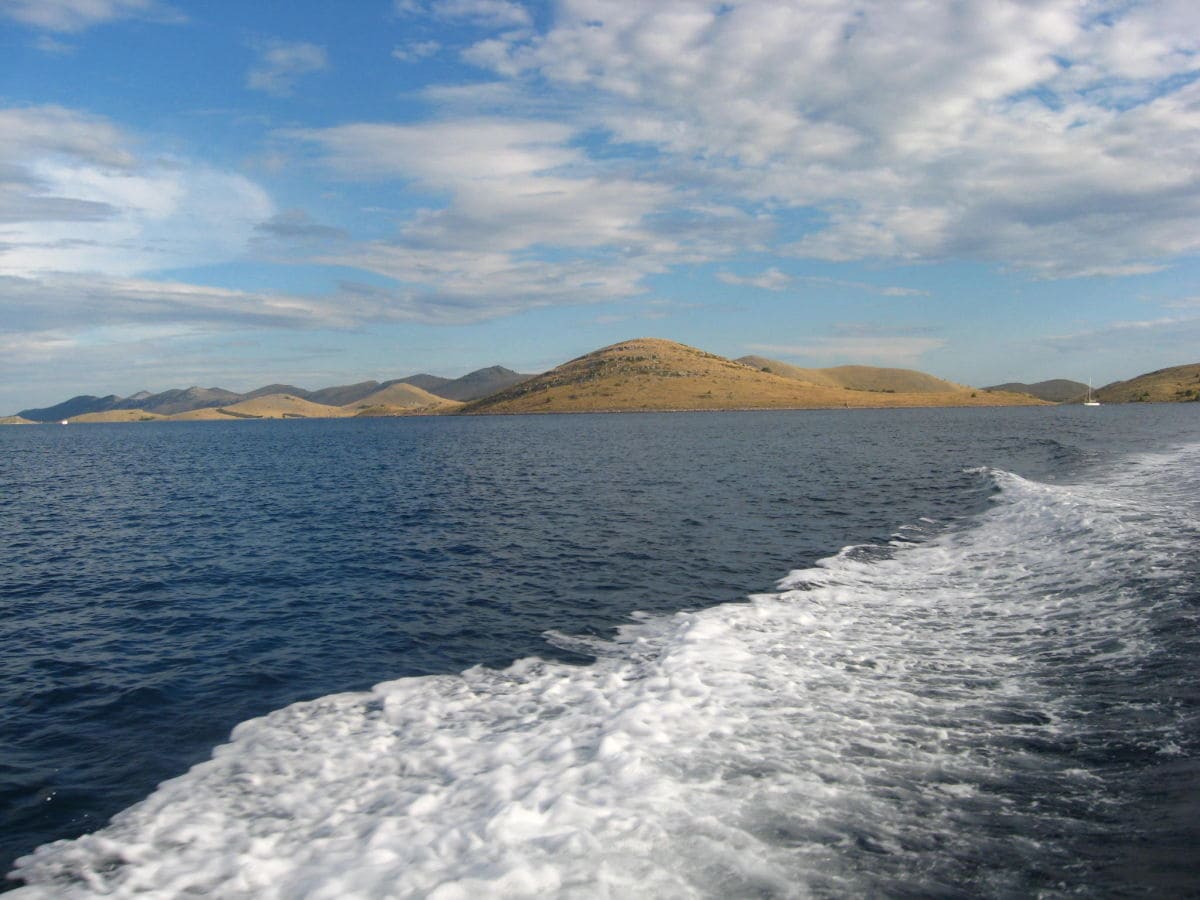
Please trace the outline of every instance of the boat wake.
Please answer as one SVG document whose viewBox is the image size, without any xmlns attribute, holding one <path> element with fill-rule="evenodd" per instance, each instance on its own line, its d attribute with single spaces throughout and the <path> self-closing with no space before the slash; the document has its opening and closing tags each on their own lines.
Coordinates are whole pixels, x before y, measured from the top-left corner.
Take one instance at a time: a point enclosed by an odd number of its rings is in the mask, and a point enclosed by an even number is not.
<svg viewBox="0 0 1200 900">
<path fill-rule="evenodd" d="M 41 847 L 17 864 L 18 898 L 209 894 L 225 897 L 524 896 L 842 896 L 872 894 L 1068 894 L 1110 877 L 1114 851 L 1153 827 L 1153 810 L 1133 815 L 1147 773 L 1196 754 L 1195 681 L 1178 640 L 1196 641 L 1197 472 L 1182 454 L 1134 459 L 1104 484 L 1047 486 L 1004 471 L 977 470 L 998 489 L 991 510 L 960 528 L 910 528 L 885 547 L 855 547 L 784 578 L 776 591 L 703 611 L 634 620 L 610 642 L 559 635 L 557 641 L 596 658 L 584 667 L 527 658 L 502 671 L 474 668 L 455 676 L 411 678 L 294 705 L 238 726 L 229 743 L 94 834 Z"/>
</svg>

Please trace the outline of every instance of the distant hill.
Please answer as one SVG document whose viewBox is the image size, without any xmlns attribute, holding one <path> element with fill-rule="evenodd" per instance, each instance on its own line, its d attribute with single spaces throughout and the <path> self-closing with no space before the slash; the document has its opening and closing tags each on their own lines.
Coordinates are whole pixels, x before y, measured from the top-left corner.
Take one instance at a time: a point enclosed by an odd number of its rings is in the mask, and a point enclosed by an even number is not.
<svg viewBox="0 0 1200 900">
<path fill-rule="evenodd" d="M 235 403 L 243 399 L 243 395 L 219 388 L 190 387 L 186 389 L 174 389 L 152 395 L 139 401 L 124 401 L 117 408 L 134 408 L 164 416 L 200 408 L 215 407 Z"/>
<path fill-rule="evenodd" d="M 237 402 L 244 396 L 218 388 L 191 387 L 186 389 L 175 389 L 152 395 L 144 391 L 127 398 L 111 395 L 100 397 L 81 395 L 51 407 L 23 410 L 18 415 L 36 422 L 50 422 L 65 419 L 76 419 L 85 415 L 122 410 L 135 410 L 163 416 L 198 408 L 211 407 Z M 123 420 L 127 418 L 115 417 L 107 421 Z"/>
<path fill-rule="evenodd" d="M 399 382 L 385 386 L 348 406 L 389 405 L 408 408 L 415 407 L 445 405 L 446 399 L 412 384 L 403 382 Z"/>
<path fill-rule="evenodd" d="M 27 425 L 38 424 L 33 421 L 19 416 L 7 416 L 5 417 L 0 417 L 0 425 Z"/>
<path fill-rule="evenodd" d="M 373 380 L 350 385 L 329 387 L 320 390 L 308 392 L 305 398 L 317 403 L 333 406 L 341 406 L 358 401 L 379 389 L 382 384 Z"/>
<path fill-rule="evenodd" d="M 1006 391 L 1027 394 L 1050 402 L 1061 403 L 1078 399 L 1086 394 L 1089 385 L 1080 382 L 1064 379 L 1054 379 L 1030 384 L 1022 383 L 1007 383 L 984 388 L 990 391 Z"/>
<path fill-rule="evenodd" d="M 848 365 L 823 370 L 848 390 L 908 393 L 953 393 L 972 389 L 968 386 L 956 383 L 917 370 Z"/>
<path fill-rule="evenodd" d="M 437 387 L 427 389 L 439 396 L 452 400 L 467 402 L 482 398 L 522 382 L 534 376 L 526 374 L 522 374 L 500 366 L 493 366 L 471 372 L 457 379 L 449 380 Z"/>
<path fill-rule="evenodd" d="M 817 369 L 799 367 L 764 357 L 752 355 L 741 357 L 735 361 L 770 373 L 814 384 L 860 391 L 911 393 L 950 393 L 965 390 L 966 386 L 948 381 L 917 370 L 851 365 Z"/>
<path fill-rule="evenodd" d="M 1200 364 L 1189 364 L 1149 372 L 1129 380 L 1112 383 L 1098 390 L 1095 395 L 1103 403 L 1150 402 L 1200 402 Z"/>
<path fill-rule="evenodd" d="M 306 393 L 306 398 L 315 402 L 336 406 L 362 403 L 368 397 L 382 390 L 398 385 L 410 385 L 447 400 L 460 401 L 474 400 L 503 389 L 529 377 L 499 366 L 494 366 L 472 372 L 459 378 L 453 379 L 422 373 L 382 382 L 367 381 L 352 385 L 332 387 Z"/>
<path fill-rule="evenodd" d="M 303 399 L 311 399 L 311 392 L 295 386 L 286 384 L 271 384 L 240 395 L 242 400 L 248 400 L 277 394 L 294 396 Z"/>
<path fill-rule="evenodd" d="M 397 381 L 393 383 L 403 383 L 413 385 L 431 393 L 438 394 L 438 388 L 451 382 L 453 379 L 422 373 L 395 380 Z"/>
<path fill-rule="evenodd" d="M 1041 401 L 1019 395 L 957 389 L 934 392 L 875 392 L 814 383 L 772 373 L 675 342 L 651 338 L 642 338 L 615 344 L 590 353 L 464 407 L 466 413 L 560 412 L 766 408 L 814 408 L 955 405 L 1033 405 Z"/>
<path fill-rule="evenodd" d="M 398 415 L 420 412 L 447 412 L 458 408 L 461 404 L 434 394 L 410 383 L 396 382 L 383 387 L 373 393 L 341 408 L 353 415 L 377 416 Z"/>
<path fill-rule="evenodd" d="M 352 415 L 348 410 L 316 403 L 298 396 L 286 394 L 271 394 L 247 400 L 221 408 L 217 411 L 226 415 L 262 418 L 323 418 L 340 417 Z"/>
</svg>

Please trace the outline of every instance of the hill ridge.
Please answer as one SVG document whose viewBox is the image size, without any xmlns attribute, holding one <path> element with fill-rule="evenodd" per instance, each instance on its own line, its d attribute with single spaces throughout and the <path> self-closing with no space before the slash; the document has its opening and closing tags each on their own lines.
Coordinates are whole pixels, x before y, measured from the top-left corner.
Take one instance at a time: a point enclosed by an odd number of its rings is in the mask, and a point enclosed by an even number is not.
<svg viewBox="0 0 1200 900">
<path fill-rule="evenodd" d="M 1111 383 L 1096 391 L 1097 398 L 1103 403 L 1154 402 L 1200 402 L 1200 362 L 1157 369 L 1126 380 Z"/>
<path fill-rule="evenodd" d="M 970 388 L 964 385 L 949 381 L 915 369 L 858 365 L 844 365 L 822 368 L 810 368 L 800 367 L 758 355 L 739 357 L 736 361 L 770 373 L 824 386 L 866 391 L 932 393 L 957 391 Z"/>
</svg>

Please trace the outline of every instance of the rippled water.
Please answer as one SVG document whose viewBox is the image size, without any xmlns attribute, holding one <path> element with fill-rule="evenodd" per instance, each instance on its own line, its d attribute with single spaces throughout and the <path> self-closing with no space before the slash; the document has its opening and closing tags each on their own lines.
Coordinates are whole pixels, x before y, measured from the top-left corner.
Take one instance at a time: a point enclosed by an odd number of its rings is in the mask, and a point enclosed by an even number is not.
<svg viewBox="0 0 1200 900">
<path fill-rule="evenodd" d="M 923 410 L 53 427 L 0 430 L 2 513 L 0 836 L 7 861 L 45 842 L 90 831 L 142 798 L 97 835 L 44 847 L 16 868 L 33 896 L 206 892 L 221 896 L 613 895 L 678 896 L 1185 894 L 1197 890 L 1192 857 L 1200 835 L 1198 680 L 1200 419 L 1194 406 L 1019 410 Z"/>
</svg>

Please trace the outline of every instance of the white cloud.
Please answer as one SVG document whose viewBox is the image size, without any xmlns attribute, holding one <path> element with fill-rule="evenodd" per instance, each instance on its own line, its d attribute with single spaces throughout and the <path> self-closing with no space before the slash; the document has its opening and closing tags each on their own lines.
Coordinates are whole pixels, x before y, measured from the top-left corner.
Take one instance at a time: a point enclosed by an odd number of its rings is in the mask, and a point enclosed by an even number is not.
<svg viewBox="0 0 1200 900">
<path fill-rule="evenodd" d="M 347 177 L 371 179 L 388 178 L 416 179 L 441 187 L 462 183 L 540 174 L 581 160 L 581 153 L 566 146 L 573 133 L 571 126 L 552 122 L 475 118 L 405 125 L 366 123 L 344 125 L 320 130 L 298 130 L 286 134 L 319 144 L 325 151 L 324 161 Z"/>
<path fill-rule="evenodd" d="M 727 284 L 751 286 L 766 290 L 779 291 L 786 287 L 793 281 L 792 277 L 773 267 L 755 276 L 740 276 L 727 271 L 718 272 L 716 276 L 719 280 Z"/>
<path fill-rule="evenodd" d="M 0 109 L 0 130 L 6 138 L 0 146 L 0 308 L 4 308 L 4 343 L 14 360 L 72 353 L 74 336 L 99 327 L 195 325 L 264 325 L 306 327 L 359 321 L 357 309 L 342 310 L 336 297 L 318 301 L 266 292 L 250 292 L 153 279 L 153 273 L 164 269 L 220 263 L 241 257 L 261 224 L 298 228 L 315 223 L 276 217 L 274 205 L 262 189 L 242 175 L 163 156 L 141 157 L 134 139 L 106 120 L 57 107 Z"/>
<path fill-rule="evenodd" d="M 96 25 L 123 18 L 149 18 L 159 21 L 178 22 L 184 19 L 177 11 L 154 0 L 0 0 L 0 14 L 32 27 L 61 32 L 80 32 Z"/>
<path fill-rule="evenodd" d="M 119 129 L 104 119 L 57 106 L 0 109 L 0 132 L 6 137 L 0 147 L 0 162 L 14 167 L 30 156 L 57 156 L 75 158 L 92 164 L 114 168 L 127 168 L 133 165 L 135 157 L 124 147 L 130 142 Z"/>
<path fill-rule="evenodd" d="M 429 0 L 423 3 L 418 0 L 395 0 L 394 7 L 398 13 L 412 15 L 423 14 L 447 21 L 465 21 L 482 27 L 499 28 L 527 26 L 532 22 L 528 11 L 519 3 L 508 0 Z"/>
<path fill-rule="evenodd" d="M 162 156 L 145 161 L 132 152 L 133 140 L 107 121 L 57 107 L 0 110 L 0 131 L 7 137 L 0 149 L 0 274 L 33 277 L 48 273 L 94 273 L 111 276 L 129 276 L 161 269 L 223 261 L 242 254 L 256 226 L 276 212 L 266 192 L 244 176 Z"/>
<path fill-rule="evenodd" d="M 424 41 L 411 41 L 401 46 L 395 47 L 392 52 L 392 57 L 403 62 L 416 62 L 435 55 L 441 50 L 441 44 L 433 39 Z"/>
<path fill-rule="evenodd" d="M 0 276 L 0 297 L 6 310 L 7 323 L 18 328 L 11 335 L 36 335 L 42 333 L 67 333 L 107 325 L 139 324 L 161 326 L 203 323 L 223 327 L 269 325 L 292 328 L 321 327 L 343 327 L 377 315 L 378 310 L 348 301 L 337 295 L 316 299 L 273 292 L 237 290 L 176 281 L 85 275 L 49 274 L 34 278 Z"/>
<path fill-rule="evenodd" d="M 625 298 L 643 292 L 642 278 L 663 269 L 650 259 L 635 261 L 575 258 L 558 261 L 526 259 L 512 253 L 469 249 L 422 250 L 394 243 L 363 244 L 344 253 L 320 257 L 317 262 L 361 269 L 394 280 L 398 286 L 392 289 L 349 283 L 342 285 L 342 294 L 381 317 L 440 324 L 453 324 L 486 320 L 534 309 Z"/>
<path fill-rule="evenodd" d="M 63 354 L 71 352 L 78 344 L 77 338 L 65 333 L 49 330 L 47 331 L 7 334 L 0 333 L 0 358 L 8 365 L 19 364 L 42 363 L 50 361 Z"/>
<path fill-rule="evenodd" d="M 46 34 L 42 34 L 35 40 L 33 45 L 40 51 L 49 55 L 64 56 L 68 56 L 75 52 L 75 46 L 57 39 Z"/>
<path fill-rule="evenodd" d="M 256 225 L 256 242 L 270 241 L 303 244 L 320 244 L 344 240 L 347 236 L 345 231 L 316 221 L 303 209 L 290 209 L 279 213 Z"/>
<path fill-rule="evenodd" d="M 329 66 L 328 55 L 323 47 L 307 42 L 290 42 L 279 40 L 261 42 L 257 47 L 258 59 L 247 75 L 246 87 L 276 96 L 288 96 L 293 92 L 296 82 L 305 75 L 326 70 Z"/>
<path fill-rule="evenodd" d="M 1197 361 L 1197 349 L 1200 345 L 1200 316 L 1161 316 L 1155 319 L 1112 322 L 1101 327 L 1085 329 L 1070 333 L 1047 336 L 1040 341 L 1045 347 L 1062 352 L 1119 352 L 1130 355 L 1139 355 L 1147 351 L 1161 351 L 1170 348 L 1183 350 L 1184 354 L 1180 361 L 1188 363 Z"/>
<path fill-rule="evenodd" d="M 593 173 L 583 153 L 567 144 L 573 135 L 569 127 L 555 123 L 476 119 L 406 125 L 358 124 L 293 134 L 324 147 L 324 161 L 349 178 L 405 179 L 429 190 L 449 194 L 449 205 L 421 212 L 402 227 L 406 244 L 455 252 L 468 250 L 515 251 L 542 245 L 561 247 L 633 246 L 669 249 L 667 240 L 658 240 L 642 226 L 646 217 L 666 204 L 668 191 L 655 185 Z"/>
<path fill-rule="evenodd" d="M 1179 298 L 1163 302 L 1162 305 L 1167 308 L 1176 309 L 1183 309 L 1200 308 L 1200 296 L 1192 296 L 1190 297 Z"/>
<path fill-rule="evenodd" d="M 892 285 L 879 285 L 865 282 L 831 278 L 823 276 L 801 276 L 798 281 L 808 284 L 864 291 L 890 297 L 906 297 L 929 296 L 929 291 Z"/>
<path fill-rule="evenodd" d="M 506 77 L 541 79 L 589 102 L 577 114 L 609 130 L 614 140 L 651 144 L 683 176 L 774 208 L 818 208 L 826 224 L 786 248 L 793 254 L 831 260 L 968 258 L 1024 268 L 1046 277 L 1146 272 L 1175 257 L 1200 251 L 1200 183 L 1193 149 L 1200 144 L 1200 83 L 1193 80 L 1200 35 L 1194 4 L 1178 0 L 1124 4 L 1081 3 L 1076 0 L 968 0 L 950 5 L 911 0 L 779 2 L 775 0 L 637 2 L 633 0 L 563 0 L 550 31 L 533 37 L 490 36 L 468 58 Z"/>
<path fill-rule="evenodd" d="M 361 123 L 285 134 L 319 146 L 321 162 L 348 178 L 402 181 L 445 200 L 438 206 L 418 211 L 400 224 L 396 241 L 361 244 L 321 258 L 322 263 L 361 268 L 394 279 L 401 287 L 387 294 L 402 314 L 429 321 L 465 321 L 551 304 L 590 302 L 640 293 L 642 279 L 677 262 L 705 259 L 721 254 L 730 229 L 753 228 L 737 210 L 693 204 L 664 185 L 633 179 L 594 162 L 576 143 L 576 131 L 564 124 L 546 121 L 468 118 L 404 125 Z"/>
<path fill-rule="evenodd" d="M 878 285 L 865 282 L 839 279 L 822 276 L 791 276 L 773 267 L 756 275 L 750 276 L 740 276 L 727 271 L 719 271 L 716 276 L 719 280 L 727 284 L 752 286 L 767 290 L 778 291 L 796 283 L 864 291 L 890 297 L 905 297 L 928 296 L 928 291 L 891 285 Z"/>
</svg>

